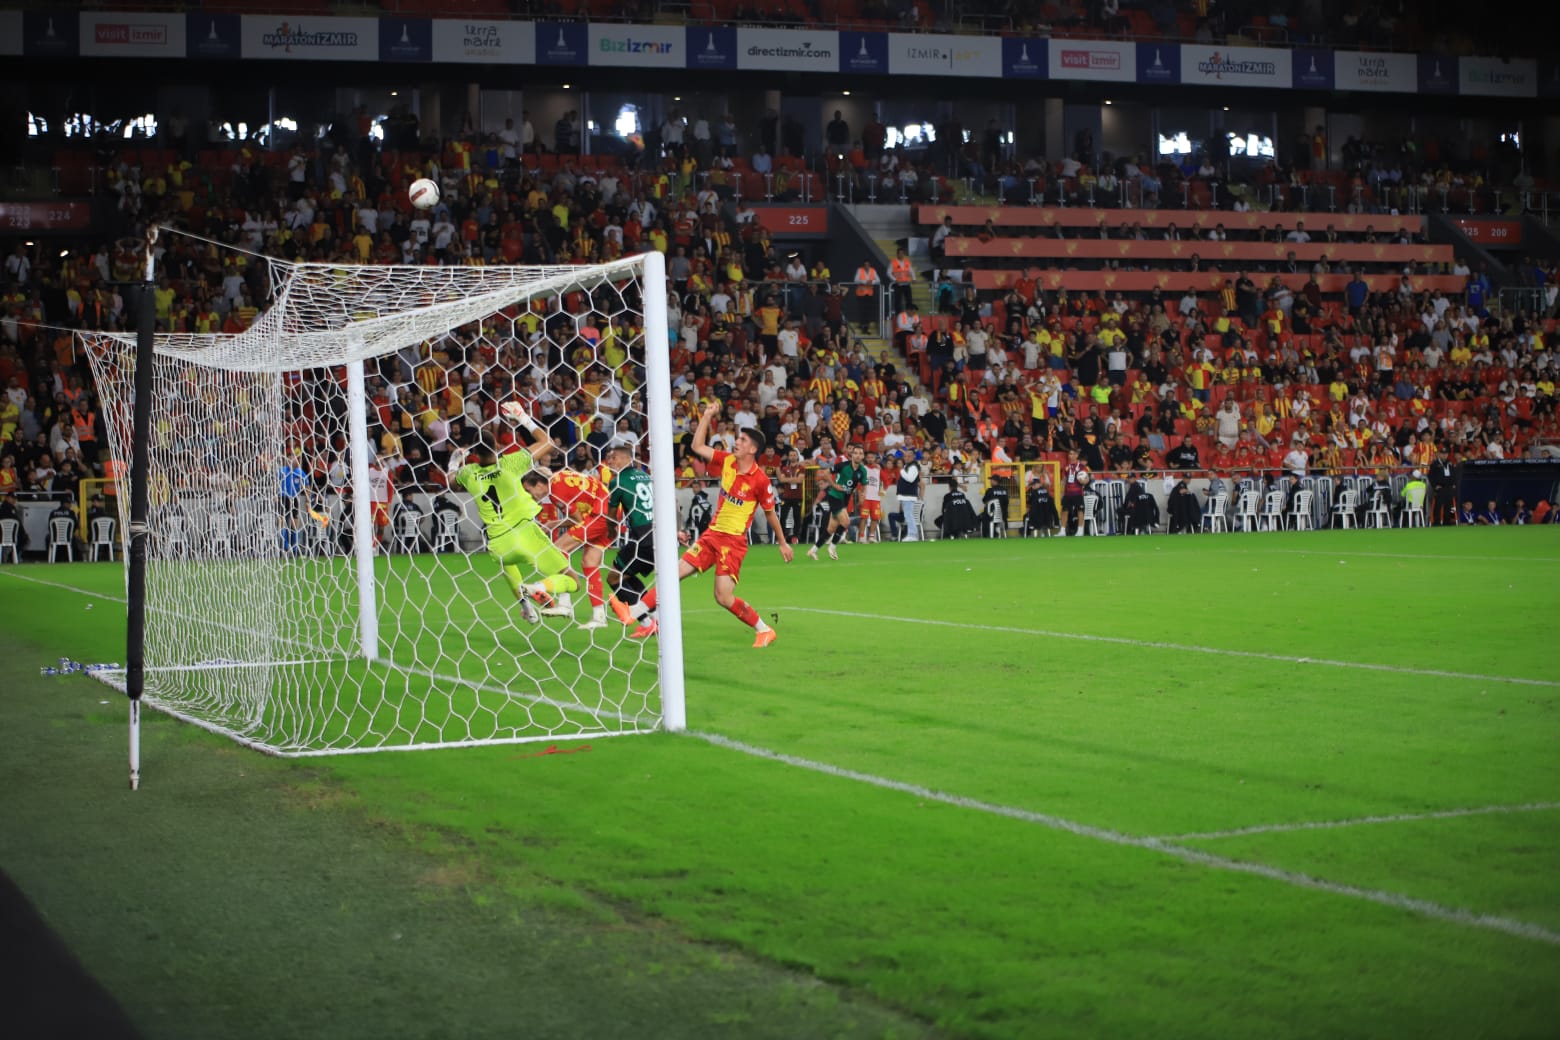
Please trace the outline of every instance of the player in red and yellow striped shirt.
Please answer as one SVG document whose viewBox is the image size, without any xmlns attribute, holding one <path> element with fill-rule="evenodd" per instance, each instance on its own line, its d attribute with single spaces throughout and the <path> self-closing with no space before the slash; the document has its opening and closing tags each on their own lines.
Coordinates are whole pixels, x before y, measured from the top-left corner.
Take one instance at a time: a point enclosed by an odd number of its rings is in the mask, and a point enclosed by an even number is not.
<svg viewBox="0 0 1560 1040">
<path fill-rule="evenodd" d="M 748 546 L 748 533 L 755 515 L 761 509 L 778 540 L 781 557 L 788 564 L 794 556 L 776 512 L 773 487 L 767 474 L 754 461 L 766 442 L 762 432 L 746 427 L 737 434 L 735 450 L 729 453 L 711 448 L 706 441 L 710 424 L 719 414 L 722 406 L 717 402 L 710 404 L 702 414 L 694 434 L 692 450 L 720 475 L 720 490 L 717 508 L 708 528 L 679 561 L 679 580 L 715 567 L 714 600 L 757 632 L 754 647 L 766 647 L 776 639 L 776 633 L 761 619 L 755 609 L 734 594 Z M 653 618 L 630 634 L 632 638 L 644 638 L 658 630 Z M 641 601 L 651 610 L 655 603 L 655 589 Z"/>
<path fill-rule="evenodd" d="M 581 565 L 592 610 L 591 619 L 577 626 L 583 629 L 606 628 L 605 600 L 601 568 L 605 550 L 612 544 L 607 515 L 608 490 L 597 475 L 565 469 L 548 476 L 543 471 L 533 470 L 524 477 L 522 483 L 534 499 L 544 504 L 550 501 L 568 526 L 556 539 L 557 547 L 568 556 L 576 549 L 581 549 Z M 562 594 L 554 605 L 543 609 L 541 614 L 572 617 L 574 610 L 567 594 Z"/>
</svg>

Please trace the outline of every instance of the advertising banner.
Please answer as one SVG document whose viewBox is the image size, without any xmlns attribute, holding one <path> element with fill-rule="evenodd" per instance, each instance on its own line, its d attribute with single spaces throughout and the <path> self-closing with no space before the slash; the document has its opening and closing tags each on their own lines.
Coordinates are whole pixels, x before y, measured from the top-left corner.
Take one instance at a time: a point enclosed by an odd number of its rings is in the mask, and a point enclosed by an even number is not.
<svg viewBox="0 0 1560 1040">
<path fill-rule="evenodd" d="M 1560 98 L 1560 61 L 1554 60 L 1540 60 L 1538 68 L 1538 88 L 1539 96 L 1550 98 Z"/>
<path fill-rule="evenodd" d="M 1293 88 L 1300 90 L 1319 90 L 1330 91 L 1335 89 L 1335 69 L 1334 52 L 1329 50 L 1295 49 L 1292 61 Z"/>
<path fill-rule="evenodd" d="M 1406 54 L 1392 54 L 1373 52 L 1339 51 L 1334 53 L 1335 87 L 1339 90 L 1350 91 L 1412 93 L 1417 92 L 1417 63 L 1414 55 Z"/>
<path fill-rule="evenodd" d="M 1458 66 L 1460 60 L 1454 56 L 1431 54 L 1422 54 L 1417 56 L 1417 93 L 1436 95 L 1448 95 L 1457 93 L 1459 78 Z"/>
<path fill-rule="evenodd" d="M 686 28 L 679 26 L 627 25 L 608 23 L 590 23 L 589 28 L 590 66 L 671 69 L 684 69 L 687 43 Z"/>
<path fill-rule="evenodd" d="M 437 20 L 432 24 L 432 61 L 437 62 L 501 64 L 534 64 L 536 57 L 536 26 L 531 22 L 473 20 Z"/>
<path fill-rule="evenodd" d="M 23 53 L 30 57 L 76 57 L 78 53 L 79 16 L 74 10 L 23 11 L 21 39 Z"/>
<path fill-rule="evenodd" d="M 184 58 L 186 53 L 186 19 L 183 14 L 161 13 L 82 12 L 80 16 L 80 54 L 89 56 L 166 57 Z"/>
<path fill-rule="evenodd" d="M 582 66 L 588 62 L 589 39 L 585 23 L 569 23 L 541 22 L 535 24 L 535 60 L 538 65 Z"/>
<path fill-rule="evenodd" d="M 241 17 L 236 14 L 215 14 L 203 12 L 194 12 L 186 14 L 186 36 L 187 58 L 206 60 L 235 60 L 242 56 L 242 38 Z"/>
<path fill-rule="evenodd" d="M 839 34 L 840 50 L 840 72 L 880 75 L 890 73 L 889 49 L 890 45 L 888 33 L 843 31 Z"/>
<path fill-rule="evenodd" d="M 1281 88 L 1288 89 L 1292 84 L 1291 52 L 1272 48 L 1226 47 L 1187 44 L 1181 47 L 1182 57 L 1181 82 L 1186 84 Z"/>
<path fill-rule="evenodd" d="M 749 28 L 739 28 L 738 33 L 738 69 L 759 70 L 838 73 L 840 68 L 840 45 L 838 32 Z"/>
<path fill-rule="evenodd" d="M 1137 44 L 1136 78 L 1139 83 L 1154 85 L 1174 85 L 1180 82 L 1181 59 L 1179 45 L 1154 42 Z"/>
<path fill-rule="evenodd" d="M 1466 96 L 1537 97 L 1538 69 L 1537 62 L 1532 59 L 1503 59 L 1494 57 L 1466 56 L 1459 59 L 1459 93 Z"/>
<path fill-rule="evenodd" d="M 1003 70 L 1001 38 L 951 35 L 889 33 L 888 37 L 889 71 L 895 75 L 986 77 L 999 77 Z"/>
<path fill-rule="evenodd" d="M 1003 38 L 1003 76 L 1007 78 L 1046 78 L 1048 74 L 1047 61 L 1049 55 L 1048 40 L 1037 37 Z"/>
<path fill-rule="evenodd" d="M 381 19 L 379 34 L 379 59 L 384 62 L 428 62 L 432 60 L 432 21 L 426 18 L 408 18 L 386 17 Z"/>
<path fill-rule="evenodd" d="M 1117 82 L 1133 82 L 1136 74 L 1136 45 L 1130 42 L 1080 39 L 1053 39 L 1049 43 L 1049 75 L 1051 79 Z"/>
<path fill-rule="evenodd" d="M 242 18 L 242 58 L 249 59 L 327 60 L 346 61 L 379 61 L 379 22 L 378 18 L 257 15 L 244 14 Z"/>
<path fill-rule="evenodd" d="M 732 70 L 737 69 L 737 33 L 734 28 L 722 26 L 687 26 L 686 31 L 687 68 L 691 69 Z"/>
</svg>

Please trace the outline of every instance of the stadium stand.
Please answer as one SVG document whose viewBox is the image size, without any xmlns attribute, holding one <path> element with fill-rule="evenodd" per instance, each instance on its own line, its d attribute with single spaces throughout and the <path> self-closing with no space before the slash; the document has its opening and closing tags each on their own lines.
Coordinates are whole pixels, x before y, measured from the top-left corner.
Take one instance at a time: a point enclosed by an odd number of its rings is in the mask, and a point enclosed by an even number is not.
<svg viewBox="0 0 1560 1040">
<path fill-rule="evenodd" d="M 1530 313 L 1500 312 L 1487 278 L 1458 264 L 1451 245 L 1425 242 L 1425 211 L 1475 203 L 1495 190 L 1479 173 L 1451 168 L 1425 147 L 1390 150 L 1356 142 L 1341 170 L 1211 166 L 1205 155 L 1156 166 L 1101 154 L 989 160 L 978 133 L 956 154 L 854 145 L 845 153 L 805 145 L 761 157 L 736 148 L 675 147 L 651 130 L 642 149 L 582 156 L 543 132 L 528 150 L 476 132 L 423 144 L 386 126 L 387 142 L 336 133 L 308 147 L 265 149 L 248 140 L 204 146 L 129 138 L 58 147 L 33 163 L 50 170 L 60 197 L 107 197 L 117 225 L 110 234 L 43 244 L 4 240 L 0 293 L 0 496 L 73 494 L 82 511 L 97 486 L 112 490 L 103 423 L 84 361 L 60 328 L 124 328 L 124 303 L 112 284 L 133 267 L 134 231 L 149 220 L 172 223 L 213 241 L 295 260 L 447 264 L 592 262 L 653 247 L 686 261 L 672 310 L 677 425 L 686 432 L 703 399 L 724 400 L 729 420 L 750 414 L 774 441 L 773 467 L 793 448 L 806 466 L 827 465 L 846 444 L 861 442 L 884 462 L 889 487 L 895 450 L 921 454 L 932 479 L 981 494 L 1001 485 L 1018 508 L 1031 472 L 1055 483 L 1073 454 L 1106 480 L 1174 471 L 1274 483 L 1293 469 L 1292 451 L 1304 450 L 1303 473 L 1387 480 L 1440 459 L 1512 457 L 1557 439 L 1553 291 Z M 885 343 L 862 335 L 850 308 L 860 287 L 813 256 L 792 262 L 744 204 L 871 193 L 917 201 L 913 224 L 937 246 Z M 935 28 L 965 17 L 1017 30 L 1100 31 L 1096 9 L 1047 4 L 920 4 L 719 2 L 660 6 L 661 18 Z M 176 237 L 163 243 L 158 324 L 167 331 L 241 331 L 267 302 L 261 268 L 239 253 Z M 471 330 L 458 331 L 376 385 L 382 430 L 415 432 L 457 419 L 470 400 L 431 391 L 460 382 Z M 478 0 L 386 0 L 387 12 L 559 15 L 557 6 Z M 441 180 L 447 202 L 426 221 L 415 221 L 403 191 L 419 175 Z M 568 399 L 564 443 L 585 443 L 604 421 L 586 394 Z M 1290 42 L 1308 39 L 1301 3 L 1249 23 Z M 1113 33 L 1161 32 L 1153 10 L 1124 3 Z M 629 353 L 593 376 L 632 391 L 637 359 Z M 704 479 L 697 460 L 681 458 L 679 476 L 688 489 Z M 1557 284 L 1551 262 L 1528 267 L 1537 286 Z M 1174 23 L 1190 39 L 1208 26 L 1183 14 Z M 319 11 L 311 0 L 283 0 L 273 10 Z M 954 204 L 964 197 L 1004 198 L 1018 205 Z M 939 139 L 967 140 L 956 120 Z M 437 484 L 425 468 L 401 479 Z"/>
</svg>

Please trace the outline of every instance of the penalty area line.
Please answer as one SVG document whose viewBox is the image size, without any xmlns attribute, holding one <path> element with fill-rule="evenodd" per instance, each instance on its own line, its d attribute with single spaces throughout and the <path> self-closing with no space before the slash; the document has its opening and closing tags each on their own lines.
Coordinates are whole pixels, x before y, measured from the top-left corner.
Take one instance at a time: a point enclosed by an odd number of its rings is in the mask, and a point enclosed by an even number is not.
<svg viewBox="0 0 1560 1040">
<path fill-rule="evenodd" d="M 1335 829 L 1378 824 L 1404 823 L 1478 816 L 1512 814 L 1560 810 L 1560 802 L 1551 801 L 1508 805 L 1494 805 L 1412 813 L 1378 815 L 1325 821 L 1306 821 L 1251 826 L 1232 829 L 1161 836 L 1157 840 L 1172 842 L 1220 839 L 1262 834 Z"/>
<path fill-rule="evenodd" d="M 1033 636 L 1210 655 L 1441 678 L 1546 687 L 1560 687 L 1560 681 L 1423 668 L 1212 647 L 1163 641 L 1141 640 L 1123 637 L 933 619 L 795 606 L 783 606 L 774 609 L 802 613 L 987 632 Z"/>
<path fill-rule="evenodd" d="M 973 799 L 747 744 L 718 734 L 688 731 L 687 735 L 725 749 L 766 760 L 939 803 L 1032 824 L 1119 846 L 1151 851 L 1201 867 L 1235 873 L 1241 873 L 1303 889 L 1351 898 L 1457 925 L 1486 930 L 1560 947 L 1560 932 L 1537 924 L 1453 907 L 1392 892 L 1349 885 L 1259 863 L 1237 860 L 1173 844 L 1162 838 L 1136 836 L 1039 812 Z"/>
</svg>

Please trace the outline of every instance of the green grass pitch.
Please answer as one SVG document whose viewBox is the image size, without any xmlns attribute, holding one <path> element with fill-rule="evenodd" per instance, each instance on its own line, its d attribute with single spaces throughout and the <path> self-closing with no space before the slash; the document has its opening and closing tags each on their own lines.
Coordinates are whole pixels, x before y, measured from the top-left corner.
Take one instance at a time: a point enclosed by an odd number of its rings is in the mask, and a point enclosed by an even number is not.
<svg viewBox="0 0 1560 1040">
<path fill-rule="evenodd" d="M 1100 1037 L 1554 1037 L 1560 1017 L 1560 528 L 993 541 L 843 547 L 840 561 L 781 563 L 772 547 L 750 552 L 740 590 L 781 633 L 768 650 L 710 600 L 708 578 L 684 583 L 689 733 L 292 761 L 269 758 L 151 712 L 144 720 L 144 789 L 124 791 L 124 701 L 99 683 L 37 674 L 52 659 L 123 660 L 122 571 L 116 564 L 0 568 L 1 865 L 147 1036 Z M 472 646 L 462 674 L 525 667 L 523 652 Z"/>
</svg>

